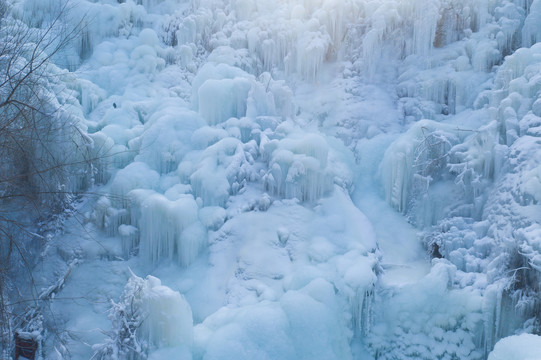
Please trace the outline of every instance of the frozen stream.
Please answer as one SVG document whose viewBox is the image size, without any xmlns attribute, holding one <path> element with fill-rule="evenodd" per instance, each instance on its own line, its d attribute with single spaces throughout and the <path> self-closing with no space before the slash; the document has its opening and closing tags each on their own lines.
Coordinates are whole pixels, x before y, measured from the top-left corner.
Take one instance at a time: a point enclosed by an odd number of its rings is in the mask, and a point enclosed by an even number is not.
<svg viewBox="0 0 541 360">
<path fill-rule="evenodd" d="M 300 86 L 295 95 L 296 103 L 300 106 L 301 114 L 309 113 L 311 118 L 309 124 L 319 124 L 318 130 L 334 138 L 332 143 L 338 147 L 337 151 L 349 153 L 355 158 L 355 164 L 351 163 L 355 173 L 356 180 L 353 186 L 352 201 L 368 219 L 375 232 L 378 247 L 381 252 L 381 265 L 384 271 L 378 280 L 378 287 L 399 286 L 418 281 L 430 271 L 430 257 L 420 241 L 419 231 L 385 201 L 380 183 L 381 171 L 380 166 L 384 153 L 395 135 L 383 134 L 370 139 L 356 139 L 352 136 L 364 123 L 375 124 L 383 128 L 388 124 L 393 124 L 392 131 L 400 131 L 398 115 L 396 105 L 392 100 L 392 87 L 384 88 L 352 81 L 338 80 L 342 75 L 337 71 L 341 66 L 335 65 L 324 68 L 317 84 Z M 356 89 L 354 95 L 343 88 Z M 356 146 L 344 147 L 343 143 L 352 143 Z"/>
<path fill-rule="evenodd" d="M 393 209 L 389 207 L 385 201 L 373 193 L 365 196 L 355 193 L 353 193 L 353 201 L 358 207 L 367 217 L 375 230 L 379 248 L 382 254 L 381 261 L 381 265 L 384 271 L 379 280 L 379 285 L 383 287 L 404 285 L 416 282 L 429 272 L 430 266 L 429 256 L 421 244 L 418 235 L 418 231 Z"/>
</svg>

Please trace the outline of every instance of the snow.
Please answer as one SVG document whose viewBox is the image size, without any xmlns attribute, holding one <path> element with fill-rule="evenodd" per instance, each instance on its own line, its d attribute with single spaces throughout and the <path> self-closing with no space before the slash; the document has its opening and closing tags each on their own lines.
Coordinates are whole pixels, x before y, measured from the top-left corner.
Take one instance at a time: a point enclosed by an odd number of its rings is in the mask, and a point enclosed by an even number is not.
<svg viewBox="0 0 541 360">
<path fill-rule="evenodd" d="M 307 359 L 311 358 L 326 359 L 348 359 L 352 356 L 344 352 L 347 342 L 347 334 L 343 333 L 336 307 L 332 285 L 324 280 L 315 280 L 299 291 L 289 291 L 281 299 L 279 303 L 269 303 L 265 302 L 236 309 L 228 309 L 224 308 L 203 322 L 196 330 L 200 335 L 201 346 L 207 349 L 202 358 L 209 359 L 228 359 L 232 357 L 243 359 L 252 359 L 260 356 L 267 360 L 282 357 Z M 330 328 L 331 336 L 326 333 Z"/>
<path fill-rule="evenodd" d="M 521 335 L 511 336 L 501 339 L 496 345 L 493 351 L 488 355 L 488 360 L 509 359 L 507 360 L 519 359 L 524 360 L 535 359 L 539 357 L 539 348 L 541 345 L 541 337 L 536 335 L 528 334 L 523 334 Z"/>
</svg>

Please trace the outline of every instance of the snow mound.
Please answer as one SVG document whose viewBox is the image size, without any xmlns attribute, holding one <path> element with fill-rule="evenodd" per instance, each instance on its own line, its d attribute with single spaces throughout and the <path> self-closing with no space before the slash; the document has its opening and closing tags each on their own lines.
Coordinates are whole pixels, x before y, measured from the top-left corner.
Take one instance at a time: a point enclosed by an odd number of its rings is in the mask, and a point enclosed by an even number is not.
<svg viewBox="0 0 541 360">
<path fill-rule="evenodd" d="M 541 358 L 540 352 L 541 346 L 541 336 L 530 334 L 523 334 L 521 335 L 511 336 L 504 338 L 497 342 L 493 351 L 488 355 L 488 360 L 535 360 Z"/>
<path fill-rule="evenodd" d="M 147 276 L 142 287 L 141 298 L 141 304 L 143 311 L 146 316 L 141 327 L 141 337 L 157 347 L 166 346 L 176 346 L 182 344 L 191 347 L 193 340 L 193 323 L 191 310 L 189 305 L 181 294 L 161 284 L 161 282 L 158 278 L 151 276 Z"/>
</svg>

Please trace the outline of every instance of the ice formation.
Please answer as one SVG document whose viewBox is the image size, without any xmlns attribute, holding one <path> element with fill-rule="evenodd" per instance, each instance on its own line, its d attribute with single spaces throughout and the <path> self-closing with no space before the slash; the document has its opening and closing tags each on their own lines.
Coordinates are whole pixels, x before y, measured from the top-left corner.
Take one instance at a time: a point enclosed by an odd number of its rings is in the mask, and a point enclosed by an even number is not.
<svg viewBox="0 0 541 360">
<path fill-rule="evenodd" d="M 159 346 L 177 346 L 181 344 L 190 347 L 192 344 L 193 334 L 192 313 L 189 305 L 179 293 L 173 291 L 165 286 L 161 285 L 160 280 L 149 275 L 142 286 L 141 303 L 145 317 L 141 329 L 141 337 L 153 344 Z"/>
<path fill-rule="evenodd" d="M 149 358 L 224 359 L 500 359 L 519 344 L 533 345 L 541 329 L 539 290 L 541 263 L 541 156 L 541 0 L 383 0 L 290 0 L 286 1 L 218 0 L 72 0 L 73 8 L 58 21 L 72 27 L 84 13 L 82 31 L 51 59 L 44 91 L 62 107 L 54 123 L 69 121 L 76 125 L 74 133 L 61 133 L 47 142 L 64 144 L 48 154 L 42 146 L 31 150 L 37 156 L 65 157 L 71 177 L 47 180 L 72 193 L 89 188 L 83 223 L 85 235 L 68 248 L 49 246 L 44 251 L 66 261 L 72 257 L 86 259 L 82 269 L 92 269 L 107 286 L 93 294 L 93 309 L 68 306 L 66 328 L 81 332 L 86 343 L 100 343 L 99 335 L 84 332 L 83 320 L 106 311 L 103 304 L 127 298 L 122 292 L 127 266 L 149 277 L 129 279 L 127 290 L 142 287 L 137 299 L 146 316 L 138 333 Z M 32 27 L 45 28 L 62 2 L 10 1 L 9 18 Z M 73 358 L 88 358 L 93 355 L 67 338 L 49 339 L 44 352 L 56 348 L 65 357 L 73 347 Z M 93 280 L 76 269 L 76 276 L 90 289 Z M 76 294 L 76 285 L 68 284 L 65 292 Z M 69 243 L 58 234 L 58 244 Z M 108 322 L 95 320 L 103 328 Z"/>
</svg>

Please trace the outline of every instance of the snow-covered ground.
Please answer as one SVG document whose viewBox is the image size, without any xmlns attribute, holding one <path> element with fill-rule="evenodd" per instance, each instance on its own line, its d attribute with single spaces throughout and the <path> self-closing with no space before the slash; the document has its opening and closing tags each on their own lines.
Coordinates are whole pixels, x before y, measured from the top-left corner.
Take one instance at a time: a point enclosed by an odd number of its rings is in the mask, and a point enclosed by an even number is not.
<svg viewBox="0 0 541 360">
<path fill-rule="evenodd" d="M 159 359 L 504 359 L 512 347 L 535 347 L 541 330 L 539 275 L 541 268 L 541 47 L 541 0 L 287 0 L 267 1 L 245 0 L 73 0 L 63 21 L 69 27 L 84 19 L 82 33 L 53 58 L 66 89 L 64 98 L 88 141 L 88 158 L 93 159 L 90 186 L 60 230 L 50 237 L 35 270 L 37 287 L 48 288 L 67 272 L 64 286 L 49 302 L 44 328 L 57 330 L 43 335 L 43 358 L 88 359 L 142 358 Z M 12 1 L 11 15 L 33 26 L 45 26 L 59 1 Z"/>
</svg>

